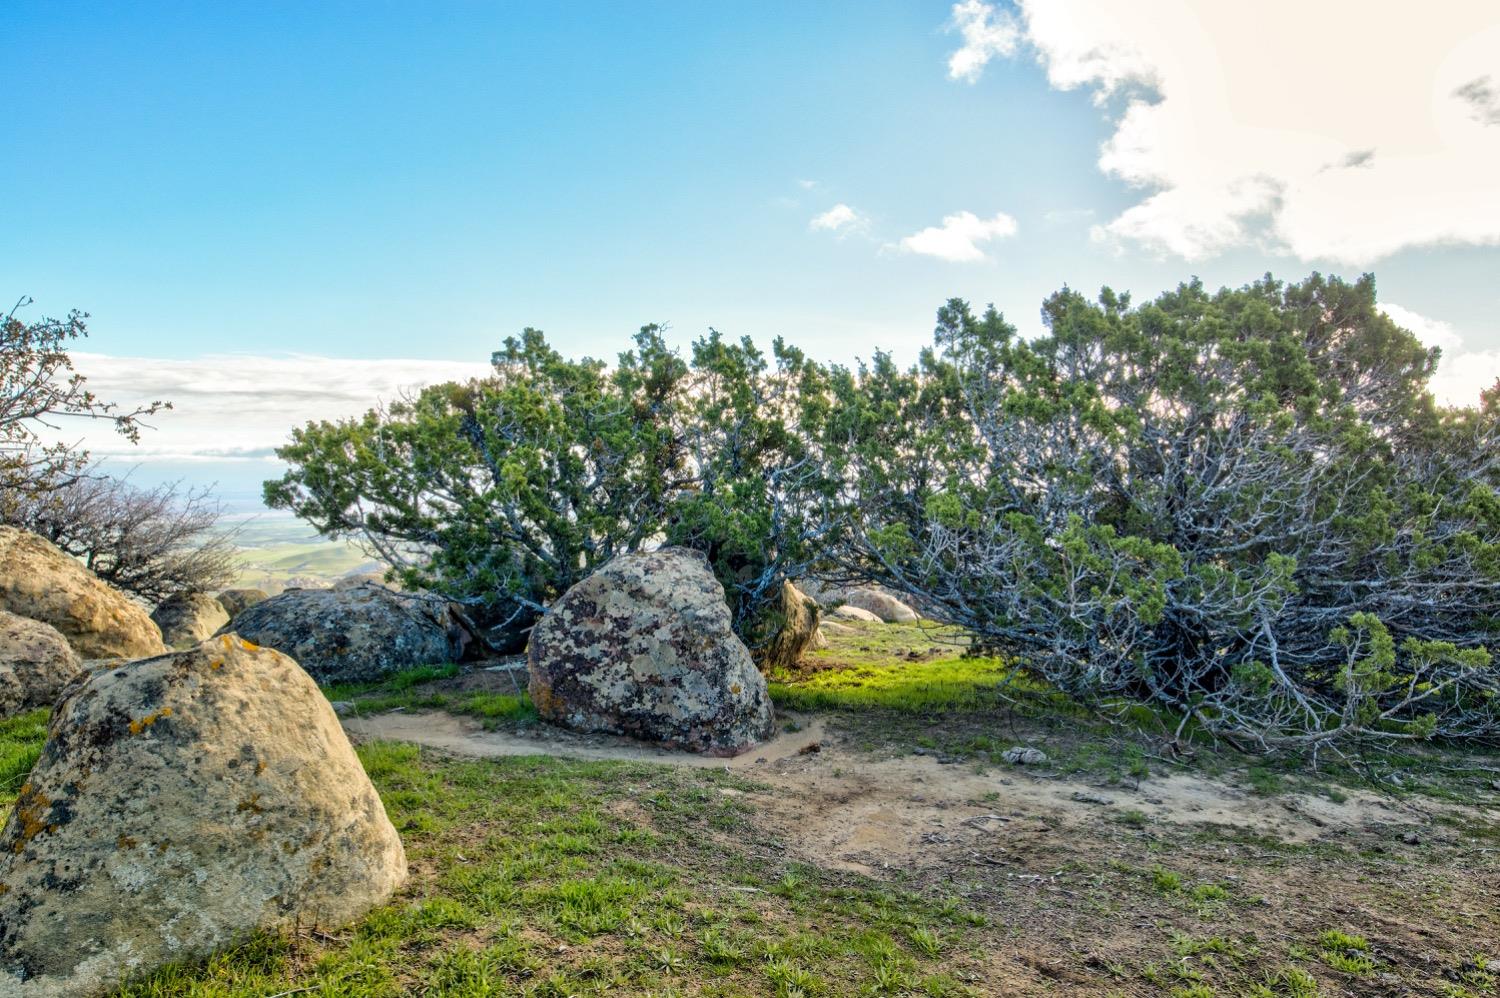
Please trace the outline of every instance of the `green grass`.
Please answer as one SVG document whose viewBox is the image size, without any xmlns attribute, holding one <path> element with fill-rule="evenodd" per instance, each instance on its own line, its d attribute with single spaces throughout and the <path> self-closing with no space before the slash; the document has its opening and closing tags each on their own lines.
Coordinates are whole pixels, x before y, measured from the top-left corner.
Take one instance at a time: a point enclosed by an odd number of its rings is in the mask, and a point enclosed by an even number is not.
<svg viewBox="0 0 1500 998">
<path fill-rule="evenodd" d="M 333 684 L 323 687 L 324 694 L 330 701 L 346 701 L 354 704 L 357 713 L 378 713 L 396 709 L 437 709 L 479 717 L 492 727 L 502 724 L 530 724 L 536 722 L 537 714 L 526 693 L 506 694 L 484 691 L 453 692 L 420 690 L 422 685 L 454 677 L 461 669 L 455 664 L 417 667 L 397 673 L 380 682 L 353 684 Z"/>
<path fill-rule="evenodd" d="M 836 710 L 887 709 L 910 712 L 973 708 L 996 704 L 998 688 L 1017 684 L 1018 675 L 1002 658 L 966 657 L 958 646 L 958 632 L 925 624 L 851 624 L 851 633 L 830 636 L 828 648 L 807 655 L 807 670 L 779 677 L 769 685 L 772 698 L 781 707 L 800 710 Z"/>
<path fill-rule="evenodd" d="M 45 739 L 49 710 L 42 708 L 0 722 L 0 819 L 14 802 L 21 786 L 37 760 Z"/>
<path fill-rule="evenodd" d="M 203 963 L 166 969 L 120 993 L 131 998 L 245 998 L 297 991 L 334 998 L 386 998 L 409 993 L 439 996 L 700 995 L 982 994 L 972 955 L 985 944 L 988 922 L 958 904 L 784 862 L 779 851 L 750 855 L 710 830 L 737 827 L 746 815 L 741 798 L 723 792 L 752 786 L 726 772 L 538 758 L 461 761 L 439 758 L 408 744 L 370 743 L 358 751 L 406 845 L 414 874 L 397 899 L 347 930 L 264 937 Z"/>
</svg>

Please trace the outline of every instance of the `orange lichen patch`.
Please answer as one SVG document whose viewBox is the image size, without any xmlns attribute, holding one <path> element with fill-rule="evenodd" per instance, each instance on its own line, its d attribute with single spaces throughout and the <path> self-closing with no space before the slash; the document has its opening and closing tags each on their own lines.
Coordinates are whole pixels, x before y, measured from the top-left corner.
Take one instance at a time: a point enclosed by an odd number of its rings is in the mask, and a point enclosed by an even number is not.
<svg viewBox="0 0 1500 998">
<path fill-rule="evenodd" d="M 533 688 L 529 690 L 534 705 L 541 717 L 560 717 L 565 713 L 566 707 L 561 698 L 555 695 L 550 685 L 533 679 Z"/>
<path fill-rule="evenodd" d="M 263 808 L 259 805 L 260 793 L 252 793 L 248 798 L 238 803 L 237 808 L 237 812 L 244 812 L 248 811 L 257 814 L 263 813 Z"/>
<path fill-rule="evenodd" d="M 260 646 L 248 640 L 241 638 L 240 643 L 243 650 L 253 652 L 259 650 Z"/>
<path fill-rule="evenodd" d="M 267 768 L 267 765 L 264 760 L 259 760 L 258 758 L 254 774 L 258 776 L 263 774 Z"/>
<path fill-rule="evenodd" d="M 735 695 L 739 695 L 742 691 L 742 687 L 738 683 L 730 685 L 730 690 L 731 694 Z"/>
<path fill-rule="evenodd" d="M 138 840 L 128 835 L 121 834 L 117 839 L 117 848 L 123 850 L 133 848 L 138 844 Z"/>
<path fill-rule="evenodd" d="M 28 781 L 17 800 L 14 814 L 18 830 L 18 836 L 13 848 L 14 853 L 20 853 L 31 840 L 45 831 L 55 832 L 58 826 L 44 819 L 51 816 L 47 812 L 51 802 L 50 798 L 36 789 Z"/>
<path fill-rule="evenodd" d="M 10 891 L 11 889 L 9 885 L 4 883 L 0 883 L 0 896 L 2 896 Z"/>
<path fill-rule="evenodd" d="M 165 707 L 140 719 L 131 721 L 129 727 L 131 734 L 138 734 L 155 724 L 159 720 L 172 716 L 174 710 L 170 707 Z"/>
<path fill-rule="evenodd" d="M 220 658 L 210 662 L 209 667 L 212 670 L 217 670 L 222 668 L 224 664 L 224 660 Z"/>
</svg>

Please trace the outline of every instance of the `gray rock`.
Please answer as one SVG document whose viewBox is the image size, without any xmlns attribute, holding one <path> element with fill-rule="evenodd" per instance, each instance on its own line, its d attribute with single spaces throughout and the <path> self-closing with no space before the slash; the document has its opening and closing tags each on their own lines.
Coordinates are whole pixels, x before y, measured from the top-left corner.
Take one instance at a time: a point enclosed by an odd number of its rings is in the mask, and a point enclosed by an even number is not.
<svg viewBox="0 0 1500 998">
<path fill-rule="evenodd" d="M 1048 758 L 1044 752 L 1033 747 L 1017 746 L 1005 751 L 1002 757 L 1006 762 L 1017 765 L 1041 765 L 1047 762 Z"/>
<path fill-rule="evenodd" d="M 84 669 L 79 657 L 59 631 L 47 624 L 0 610 L 0 717 L 7 717 L 40 707 L 51 707 L 64 688 Z"/>
<path fill-rule="evenodd" d="M 529 693 L 541 717 L 580 731 L 622 734 L 680 749 L 721 756 L 741 753 L 774 733 L 773 711 L 766 685 L 744 644 L 734 635 L 723 591 L 700 553 L 669 546 L 652 552 L 620 556 L 568 591 L 546 614 L 533 632 L 528 654 Z"/>
<path fill-rule="evenodd" d="M 165 652 L 160 631 L 145 609 L 99 579 L 73 558 L 42 537 L 16 528 L 0 526 L 0 609 L 49 624 L 59 632 L 82 658 L 137 658 Z"/>
<path fill-rule="evenodd" d="M 346 590 L 316 589 L 291 589 L 242 611 L 230 626 L 244 638 L 290 655 L 320 683 L 373 681 L 417 665 L 438 664 L 456 660 L 459 652 L 458 633 L 451 625 L 445 603 L 429 598 L 399 594 L 380 586 L 362 585 Z"/>
<path fill-rule="evenodd" d="M 329 706 L 305 672 L 285 656 L 226 634 L 190 649 L 78 678 L 59 701 L 43 752 L 0 835 L 0 995 L 30 998 L 97 995 L 170 962 L 200 958 L 248 939 L 254 932 L 294 926 L 337 928 L 386 900 L 407 876 L 403 847 Z"/>
<path fill-rule="evenodd" d="M 230 615 L 218 599 L 199 592 L 182 592 L 169 597 L 156 607 L 151 616 L 160 629 L 165 643 L 170 647 L 179 648 L 190 646 L 212 636 L 230 621 Z"/>
</svg>

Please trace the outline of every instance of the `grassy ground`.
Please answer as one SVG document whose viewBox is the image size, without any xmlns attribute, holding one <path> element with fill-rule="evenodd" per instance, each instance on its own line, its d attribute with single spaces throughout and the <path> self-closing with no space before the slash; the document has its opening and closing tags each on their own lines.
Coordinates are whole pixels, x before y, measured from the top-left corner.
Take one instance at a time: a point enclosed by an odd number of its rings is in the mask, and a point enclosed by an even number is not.
<svg viewBox="0 0 1500 998">
<path fill-rule="evenodd" d="M 406 844 L 414 875 L 399 898 L 351 929 L 263 939 L 200 966 L 168 970 L 121 993 L 133 996 L 262 996 L 292 991 L 330 996 L 443 995 L 658 995 L 977 994 L 986 921 L 960 903 L 841 878 L 788 862 L 775 847 L 756 843 L 742 795 L 749 785 L 722 772 L 535 759 L 462 762 L 432 757 L 412 746 L 374 743 L 359 752 Z"/>
<path fill-rule="evenodd" d="M 7 813 L 17 796 L 20 788 L 38 758 L 45 737 L 48 713 L 47 709 L 39 709 L 13 718 L 0 720 L 0 815 Z"/>
<path fill-rule="evenodd" d="M 537 722 L 537 714 L 524 691 L 524 680 L 515 679 L 511 673 L 478 686 L 466 680 L 484 678 L 473 674 L 464 678 L 458 665 L 421 666 L 399 673 L 381 682 L 356 684 L 335 684 L 322 688 L 329 700 L 350 703 L 356 713 L 377 713 L 398 709 L 435 709 L 481 718 L 488 726 L 509 725 L 529 725 Z"/>
<path fill-rule="evenodd" d="M 1488 798 L 1493 761 L 1439 747 L 1369 758 L 1316 775 L 1294 760 L 1270 762 L 1204 746 L 1188 757 L 1168 755 L 1157 725 L 1111 725 L 1024 689 L 997 659 L 964 658 L 947 635 L 910 625 L 857 627 L 814 656 L 807 671 L 772 685 L 779 705 L 827 712 L 837 744 L 771 775 L 535 757 L 464 762 L 398 743 L 363 744 L 359 753 L 408 849 L 413 878 L 396 899 L 355 926 L 262 938 L 201 965 L 166 970 L 122 993 L 129 996 L 406 995 L 1157 995 L 1183 998 L 1416 994 L 1460 998 L 1500 995 L 1500 825 L 1484 810 L 1443 812 L 1417 836 L 1372 826 L 1298 842 L 1224 825 L 1163 824 L 1127 807 L 1080 806 L 1064 818 L 1026 796 L 1053 781 L 1140 790 L 1186 773 L 1230 782 L 1276 807 L 1312 790 L 1330 799 L 1371 788 L 1468 804 Z M 995 811 L 1000 794 L 945 795 L 942 774 L 982 776 L 1023 804 L 994 816 L 985 833 L 952 819 L 872 876 L 851 871 L 808 847 L 806 831 L 818 811 L 865 798 L 852 779 L 905 760 L 919 782 L 895 788 L 891 806 L 922 802 L 937 815 Z M 324 690 L 364 712 L 428 707 L 470 714 L 498 727 L 523 728 L 536 717 L 510 674 L 420 669 L 377 684 Z M 8 804 L 44 735 L 45 711 L 0 725 L 0 811 Z M 1050 762 L 1019 774 L 1000 760 L 1006 746 L 1044 745 Z"/>
</svg>

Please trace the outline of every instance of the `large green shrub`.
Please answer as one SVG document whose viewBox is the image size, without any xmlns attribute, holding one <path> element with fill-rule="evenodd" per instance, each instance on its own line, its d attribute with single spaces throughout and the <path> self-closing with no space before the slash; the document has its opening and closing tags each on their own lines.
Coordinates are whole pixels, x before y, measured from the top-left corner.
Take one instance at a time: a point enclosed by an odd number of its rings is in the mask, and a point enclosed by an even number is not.
<svg viewBox="0 0 1500 998">
<path fill-rule="evenodd" d="M 1044 304 L 1047 333 L 1028 343 L 992 309 L 979 316 L 958 300 L 940 310 L 935 344 L 912 369 L 900 370 L 883 356 L 858 371 L 834 372 L 830 472 L 846 484 L 852 543 L 844 559 L 1011 652 L 1060 689 L 1092 702 L 1127 697 L 1264 745 L 1317 744 L 1354 734 L 1399 738 L 1500 732 L 1499 676 L 1484 652 L 1458 649 L 1494 642 L 1500 629 L 1500 456 L 1493 410 L 1440 411 L 1425 390 L 1437 357 L 1377 309 L 1372 279 L 1352 284 L 1315 277 L 1294 286 L 1271 281 L 1212 294 L 1194 282 L 1141 307 L 1106 290 L 1096 302 L 1064 289 Z"/>
</svg>

